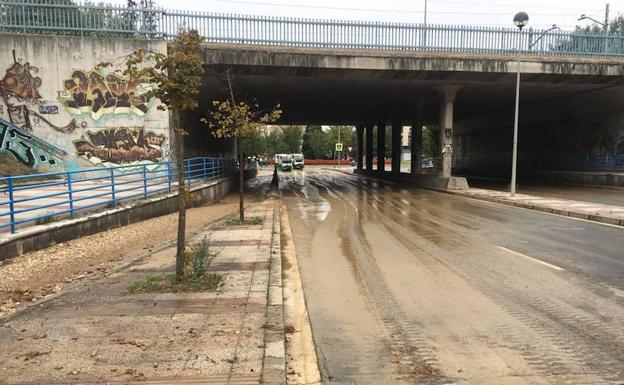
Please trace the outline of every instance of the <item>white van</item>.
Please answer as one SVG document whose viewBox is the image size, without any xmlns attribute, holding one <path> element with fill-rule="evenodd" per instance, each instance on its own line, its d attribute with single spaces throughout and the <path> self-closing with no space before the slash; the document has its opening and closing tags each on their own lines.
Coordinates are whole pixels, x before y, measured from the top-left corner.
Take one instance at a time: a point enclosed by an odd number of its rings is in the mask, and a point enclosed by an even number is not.
<svg viewBox="0 0 624 385">
<path fill-rule="evenodd" d="M 303 154 L 292 154 L 292 160 L 293 165 L 292 165 L 294 169 L 303 169 L 304 167 L 304 158 Z"/>
<path fill-rule="evenodd" d="M 275 159 L 275 164 L 277 168 L 283 171 L 288 171 L 292 170 L 292 158 L 290 154 L 275 154 L 274 161 Z"/>
</svg>

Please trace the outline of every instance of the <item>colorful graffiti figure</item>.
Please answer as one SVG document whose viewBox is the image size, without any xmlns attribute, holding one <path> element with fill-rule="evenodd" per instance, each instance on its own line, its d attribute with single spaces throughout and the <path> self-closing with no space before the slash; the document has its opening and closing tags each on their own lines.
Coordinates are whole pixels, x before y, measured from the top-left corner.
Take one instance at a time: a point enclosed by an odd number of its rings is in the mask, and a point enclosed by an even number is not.
<svg viewBox="0 0 624 385">
<path fill-rule="evenodd" d="M 150 131 L 145 133 L 143 127 L 131 128 L 106 129 L 95 133 L 87 132 L 88 139 L 82 139 L 73 141 L 79 155 L 84 157 L 94 164 L 110 163 L 119 165 L 142 161 L 157 162 L 163 158 L 163 146 L 166 139 L 164 135 L 158 135 Z"/>
<path fill-rule="evenodd" d="M 91 118 L 95 121 L 106 115 L 113 114 L 132 114 L 143 117 L 149 111 L 151 100 L 145 95 L 150 89 L 150 85 L 140 79 L 131 79 L 112 74 L 105 75 L 98 69 L 94 69 L 88 72 L 77 70 L 72 73 L 71 77 L 64 82 L 64 91 L 61 95 L 61 100 L 67 111 L 74 115 L 90 114 Z"/>
<path fill-rule="evenodd" d="M 14 50 L 13 55 L 14 62 L 12 66 L 7 69 L 4 77 L 0 82 L 0 95 L 7 108 L 10 122 L 28 130 L 32 130 L 31 119 L 38 119 L 54 129 L 61 132 L 70 132 L 74 130 L 76 126 L 74 120 L 64 127 L 59 127 L 53 124 L 38 112 L 31 108 L 38 105 L 41 109 L 41 94 L 38 92 L 43 80 L 39 77 L 33 75 L 40 70 L 36 67 L 32 66 L 27 62 L 23 64 L 16 58 Z M 42 106 L 52 108 L 56 106 Z"/>
</svg>

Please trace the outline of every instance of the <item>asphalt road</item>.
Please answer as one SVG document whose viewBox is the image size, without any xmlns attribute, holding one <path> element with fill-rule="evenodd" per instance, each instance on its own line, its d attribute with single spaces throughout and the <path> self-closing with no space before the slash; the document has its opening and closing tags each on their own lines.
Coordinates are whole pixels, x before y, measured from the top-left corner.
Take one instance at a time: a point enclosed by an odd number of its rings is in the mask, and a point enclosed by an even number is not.
<svg viewBox="0 0 624 385">
<path fill-rule="evenodd" d="M 333 171 L 310 169 L 280 174 L 280 189 L 288 211 L 324 384 L 418 384 L 624 384 L 624 229 L 408 187 L 373 181 Z"/>
</svg>

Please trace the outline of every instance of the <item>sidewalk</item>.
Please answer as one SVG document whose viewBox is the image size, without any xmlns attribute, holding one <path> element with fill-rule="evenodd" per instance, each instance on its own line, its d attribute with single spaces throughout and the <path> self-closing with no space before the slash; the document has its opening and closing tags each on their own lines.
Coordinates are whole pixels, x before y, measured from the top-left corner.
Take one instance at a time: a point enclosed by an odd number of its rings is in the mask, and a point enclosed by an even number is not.
<svg viewBox="0 0 624 385">
<path fill-rule="evenodd" d="M 217 252 L 208 269 L 225 275 L 222 284 L 214 292 L 131 294 L 128 289 L 132 284 L 152 274 L 174 272 L 175 244 L 167 244 L 133 260 L 109 273 L 104 273 L 72 283 L 61 292 L 31 304 L 0 321 L 0 384 L 52 384 L 69 383 L 92 384 L 259 384 L 263 375 L 267 375 L 277 383 L 285 376 L 281 290 L 280 237 L 278 202 L 269 199 L 248 209 L 248 217 L 263 217 L 263 224 L 240 226 L 212 225 L 188 238 L 189 243 L 198 243 L 205 237 L 210 243 L 212 252 Z M 268 357 L 272 366 L 265 366 Z"/>
<path fill-rule="evenodd" d="M 530 209 L 566 216 L 584 219 L 608 224 L 624 226 L 624 207 L 620 206 L 577 200 L 546 197 L 535 195 L 517 194 L 513 197 L 507 192 L 478 188 L 470 188 L 466 190 L 456 191 L 450 190 L 445 192 L 450 194 L 464 196 L 491 202 L 500 203 Z"/>
</svg>

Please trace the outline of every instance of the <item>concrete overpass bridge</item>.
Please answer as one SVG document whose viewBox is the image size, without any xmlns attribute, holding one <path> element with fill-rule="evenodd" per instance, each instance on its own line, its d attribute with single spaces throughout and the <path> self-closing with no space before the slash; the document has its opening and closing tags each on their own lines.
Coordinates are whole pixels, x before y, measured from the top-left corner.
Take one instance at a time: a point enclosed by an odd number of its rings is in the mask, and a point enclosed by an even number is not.
<svg viewBox="0 0 624 385">
<path fill-rule="evenodd" d="M 284 107 L 283 124 L 352 124 L 358 127 L 358 168 L 371 171 L 373 156 L 383 156 L 393 158 L 392 172 L 400 169 L 400 135 L 404 125 L 415 127 L 437 127 L 439 134 L 440 152 L 444 155 L 442 176 L 450 177 L 454 158 L 464 172 L 503 174 L 509 170 L 516 70 L 519 64 L 522 75 L 521 98 L 521 159 L 552 150 L 549 136 L 595 129 L 587 124 L 605 125 L 610 130 L 618 130 L 622 121 L 621 105 L 623 92 L 624 59 L 612 57 L 551 56 L 528 54 L 427 51 L 302 48 L 211 44 L 205 46 L 206 64 L 210 69 L 202 99 L 208 100 L 223 97 L 222 74 L 229 70 L 233 75 L 237 90 L 242 97 L 255 98 L 267 104 L 279 103 Z M 411 130 L 413 172 L 419 172 L 422 130 Z M 497 162 L 491 168 L 470 170 L 470 164 L 456 160 L 489 158 Z M 392 132 L 392 154 L 383 153 L 386 125 Z"/>
<path fill-rule="evenodd" d="M 121 40 L 166 40 L 174 37 L 180 28 L 195 28 L 206 38 L 205 55 L 207 71 L 198 111 L 181 118 L 199 139 L 206 129 L 198 121 L 214 99 L 224 98 L 223 73 L 230 71 L 239 98 L 254 100 L 266 106 L 279 102 L 284 110 L 282 124 L 352 124 L 358 127 L 358 168 L 373 172 L 373 156 L 392 157 L 391 172 L 399 172 L 401 127 L 406 125 L 418 128 L 425 126 L 437 129 L 442 157 L 442 176 L 449 177 L 453 172 L 472 175 L 505 176 L 509 170 L 513 115 L 515 74 L 519 66 L 522 75 L 520 129 L 520 170 L 529 171 L 548 166 L 561 159 L 606 152 L 617 157 L 624 149 L 624 128 L 622 76 L 624 72 L 624 36 L 530 29 L 523 30 L 478 27 L 299 19 L 216 14 L 136 8 L 131 23 L 112 23 L 104 18 L 85 23 L 79 16 L 79 10 L 106 10 L 109 18 L 118 17 L 121 21 L 129 13 L 125 7 L 57 6 L 28 4 L 38 22 L 16 17 L 9 2 L 0 1 L 3 7 L 1 29 L 10 33 L 58 33 Z M 411 134 L 412 172 L 419 172 L 421 129 L 412 129 Z M 211 151 L 208 141 L 197 140 L 188 148 L 193 153 Z M 392 152 L 385 155 L 384 131 L 392 130 Z M 50 16 L 69 8 L 75 12 L 64 18 Z"/>
</svg>

